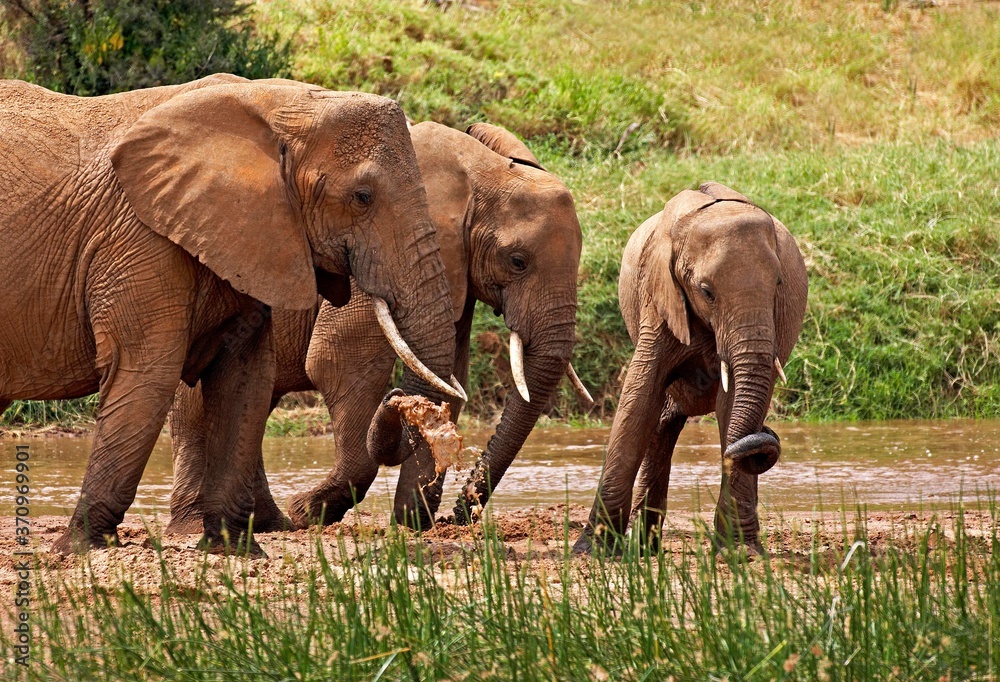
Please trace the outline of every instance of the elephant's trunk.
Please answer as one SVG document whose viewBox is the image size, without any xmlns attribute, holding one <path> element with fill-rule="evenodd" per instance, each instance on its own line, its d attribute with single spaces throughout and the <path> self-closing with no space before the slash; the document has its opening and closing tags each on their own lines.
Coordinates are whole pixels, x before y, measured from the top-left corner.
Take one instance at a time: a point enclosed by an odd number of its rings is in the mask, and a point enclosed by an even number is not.
<svg viewBox="0 0 1000 682">
<path fill-rule="evenodd" d="M 470 511 L 485 505 L 530 433 L 567 368 L 575 337 L 575 305 L 564 320 L 546 327 L 546 339 L 528 343 L 524 351 L 524 375 L 530 402 L 525 401 L 519 391 L 510 391 L 498 428 L 471 473 L 460 494 L 454 510 L 456 523 L 465 524 L 472 522 Z"/>
<path fill-rule="evenodd" d="M 735 467 L 747 473 L 758 475 L 772 468 L 780 456 L 780 443 L 772 431 L 764 427 L 764 422 L 770 403 L 773 386 L 774 335 L 772 326 L 756 327 L 755 341 L 751 342 L 741 341 L 736 350 L 728 354 L 728 362 L 733 376 L 732 387 L 733 395 L 725 446 L 725 455 Z M 749 332 L 745 330 L 739 335 L 745 339 Z"/>
<path fill-rule="evenodd" d="M 454 311 L 434 228 L 427 213 L 423 191 L 411 201 L 396 210 L 393 218 L 398 225 L 413 221 L 413 216 L 425 216 L 416 229 L 412 241 L 399 247 L 403 255 L 400 263 L 385 263 L 374 266 L 389 283 L 389 287 L 368 288 L 365 276 L 367 263 L 357 263 L 352 269 L 361 289 L 385 299 L 399 335 L 420 364 L 424 365 L 432 374 L 447 383 L 452 373 L 455 351 Z M 439 387 L 432 387 L 427 381 L 417 377 L 408 392 L 419 393 L 439 402 L 450 397 Z"/>
</svg>

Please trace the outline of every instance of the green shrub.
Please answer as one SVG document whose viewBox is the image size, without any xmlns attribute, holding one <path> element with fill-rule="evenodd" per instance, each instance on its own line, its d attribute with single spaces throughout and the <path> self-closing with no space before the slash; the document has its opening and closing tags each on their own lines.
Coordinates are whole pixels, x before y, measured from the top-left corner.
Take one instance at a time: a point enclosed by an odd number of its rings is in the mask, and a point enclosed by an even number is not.
<svg viewBox="0 0 1000 682">
<path fill-rule="evenodd" d="M 289 45 L 275 36 L 258 35 L 248 13 L 250 5 L 231 0 L 34 0 L 3 0 L 8 20 L 24 54 L 24 77 L 45 87 L 62 92 L 81 95 L 99 95 L 152 86 L 186 82 L 215 72 L 229 72 L 251 78 L 287 76 L 290 57 Z"/>
</svg>

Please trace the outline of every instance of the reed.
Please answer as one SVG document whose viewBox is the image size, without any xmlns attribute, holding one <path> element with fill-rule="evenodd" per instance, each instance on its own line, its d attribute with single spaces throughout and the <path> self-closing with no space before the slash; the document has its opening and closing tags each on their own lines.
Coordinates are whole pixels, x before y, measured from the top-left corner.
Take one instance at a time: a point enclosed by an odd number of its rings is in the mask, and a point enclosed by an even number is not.
<svg viewBox="0 0 1000 682">
<path fill-rule="evenodd" d="M 99 583 L 84 563 L 72 570 L 44 569 L 35 605 L 36 650 L 26 679 L 329 680 L 515 679 L 730 680 L 884 680 L 997 679 L 1000 672 L 1000 509 L 995 498 L 926 521 L 904 522 L 890 534 L 870 535 L 863 508 L 843 507 L 840 538 L 832 538 L 818 522 L 809 531 L 779 523 L 771 533 L 796 537 L 782 552 L 747 563 L 731 548 L 717 553 L 697 519 L 694 531 L 667 531 L 669 550 L 641 551 L 648 546 L 637 537 L 627 541 L 622 556 L 571 557 L 567 520 L 564 541 L 534 548 L 535 559 L 513 553 L 491 520 L 460 553 L 442 561 L 426 541 L 393 527 L 383 532 L 342 532 L 332 550 L 318 540 L 310 560 L 297 562 L 290 580 L 266 587 L 254 579 L 253 562 L 233 558 L 219 572 L 203 566 L 193 580 L 176 576 L 177 555 L 159 550 L 162 586 L 148 593 L 136 588 L 126 573 Z M 966 514 L 977 518 L 974 529 L 966 524 Z"/>
</svg>

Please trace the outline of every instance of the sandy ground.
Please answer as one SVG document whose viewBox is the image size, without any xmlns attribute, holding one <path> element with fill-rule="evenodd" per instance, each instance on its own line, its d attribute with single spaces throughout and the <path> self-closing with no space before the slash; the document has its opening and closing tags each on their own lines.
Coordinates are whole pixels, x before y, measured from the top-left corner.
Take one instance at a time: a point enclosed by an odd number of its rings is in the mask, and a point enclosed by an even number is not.
<svg viewBox="0 0 1000 682">
<path fill-rule="evenodd" d="M 66 525 L 67 517 L 47 516 L 32 519 L 32 547 L 45 576 L 80 577 L 88 573 L 99 584 L 114 586 L 127 578 L 138 592 L 158 592 L 162 574 L 153 538 L 161 538 L 163 558 L 179 583 L 218 584 L 219 572 L 236 569 L 268 591 L 299 580 L 303 570 L 315 565 L 317 538 L 334 565 L 353 560 L 359 544 L 377 542 L 386 531 L 388 518 L 353 512 L 343 522 L 322 529 L 256 535 L 267 558 L 234 558 L 206 554 L 196 549 L 197 536 L 162 535 L 167 518 L 156 519 L 147 530 L 141 519 L 130 514 L 120 528 L 121 547 L 93 551 L 86 557 L 62 557 L 47 552 Z M 568 518 L 570 544 L 575 540 L 587 519 L 588 508 L 560 505 L 547 508 L 515 511 L 494 518 L 507 550 L 507 560 L 545 571 L 564 561 L 565 529 Z M 768 552 L 776 559 L 805 562 L 812 542 L 834 562 L 843 556 L 844 545 L 855 539 L 855 516 L 850 512 L 843 516 L 836 514 L 799 513 L 765 518 Z M 914 547 L 932 523 L 938 525 L 946 542 L 952 535 L 956 511 L 929 512 L 871 512 L 866 516 L 869 548 L 876 552 L 890 542 L 899 547 Z M 447 568 L 463 561 L 482 537 L 481 527 L 464 528 L 439 522 L 435 528 L 420 535 L 405 531 L 414 553 L 422 547 L 434 561 Z M 17 582 L 16 562 L 24 559 L 13 554 L 23 548 L 16 543 L 13 518 L 0 521 L 0 582 L 3 594 L 11 594 Z M 677 557 L 707 541 L 695 531 L 696 519 L 675 520 L 664 533 L 664 551 Z M 990 537 L 992 520 L 988 512 L 967 509 L 964 520 L 970 536 Z"/>
</svg>

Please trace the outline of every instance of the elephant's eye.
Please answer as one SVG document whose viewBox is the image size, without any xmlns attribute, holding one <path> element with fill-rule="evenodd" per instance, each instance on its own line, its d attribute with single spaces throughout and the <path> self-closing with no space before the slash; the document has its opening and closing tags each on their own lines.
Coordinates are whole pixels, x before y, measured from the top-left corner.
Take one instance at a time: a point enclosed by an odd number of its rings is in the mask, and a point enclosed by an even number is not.
<svg viewBox="0 0 1000 682">
<path fill-rule="evenodd" d="M 354 200 L 359 206 L 366 207 L 372 204 L 373 198 L 373 194 L 371 190 L 366 188 L 355 190 L 353 196 Z"/>
<path fill-rule="evenodd" d="M 526 260 L 522 255 L 518 254 L 514 254 L 510 256 L 510 263 L 513 269 L 518 272 L 523 272 L 527 268 L 527 264 Z"/>
<path fill-rule="evenodd" d="M 705 298 L 709 303 L 713 303 L 715 300 L 715 296 L 713 292 L 707 284 L 703 283 L 700 286 L 700 290 Z"/>
</svg>

